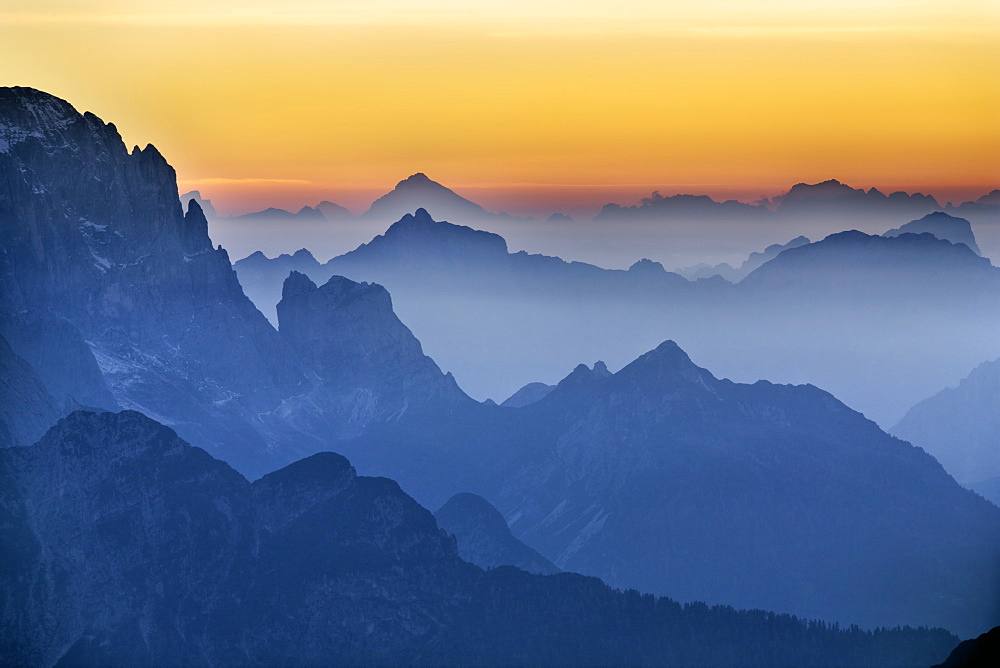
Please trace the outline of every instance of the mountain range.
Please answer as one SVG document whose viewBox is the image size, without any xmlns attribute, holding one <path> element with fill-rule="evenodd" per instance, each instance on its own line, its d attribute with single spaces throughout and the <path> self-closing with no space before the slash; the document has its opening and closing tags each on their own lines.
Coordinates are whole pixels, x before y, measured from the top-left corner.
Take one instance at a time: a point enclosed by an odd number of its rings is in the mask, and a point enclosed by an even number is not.
<svg viewBox="0 0 1000 668">
<path fill-rule="evenodd" d="M 669 337 L 728 377 L 749 381 L 761 378 L 823 386 L 885 426 L 895 424 L 910 406 L 946 385 L 957 381 L 974 363 L 1000 355 L 1000 342 L 986 334 L 1000 326 L 1000 314 L 993 296 L 1000 287 L 1000 271 L 968 246 L 976 244 L 966 222 L 940 213 L 918 220 L 923 234 L 872 235 L 850 230 L 808 244 L 803 237 L 750 256 L 738 270 L 747 275 L 734 286 L 718 277 L 689 281 L 649 260 L 637 262 L 626 271 L 509 250 L 500 235 L 442 221 L 419 209 L 355 250 L 321 264 L 306 250 L 272 259 L 257 252 L 234 265 L 246 292 L 271 320 L 287 271 L 296 270 L 321 283 L 334 274 L 385 285 L 393 296 L 395 309 L 439 364 L 453 372 L 468 392 L 479 399 L 508 397 L 529 381 L 552 385 L 582 359 L 603 359 L 617 369 Z"/>
<path fill-rule="evenodd" d="M 78 411 L 56 424 L 35 446 L 0 449 L 0 535 L 5 547 L 0 575 L 0 655 L 7 664 L 138 665 L 331 664 L 526 665 L 542 663 L 620 663 L 762 665 L 866 665 L 886 663 L 918 666 L 942 660 L 957 640 L 943 631 L 903 629 L 874 632 L 839 628 L 768 613 L 681 605 L 667 599 L 613 591 L 596 579 L 569 574 L 541 577 L 508 567 L 485 572 L 460 559 L 454 540 L 437 527 L 434 518 L 388 479 L 359 477 L 345 458 L 321 452 L 250 483 L 222 462 L 180 440 L 173 431 L 133 411 L 97 414 Z"/>
<path fill-rule="evenodd" d="M 3 544 L 17 548 L 3 557 L 4 652 L 31 662 L 293 662 L 518 663 L 566 661 L 808 664 L 820 656 L 864 664 L 933 642 L 954 644 L 947 633 L 840 631 L 767 613 L 738 613 L 614 592 L 599 581 L 566 574 L 543 577 L 501 567 L 482 575 L 420 505 L 439 508 L 457 493 L 473 493 L 500 511 L 516 538 L 560 568 L 604 576 L 613 587 L 874 626 L 935 625 L 969 636 L 999 620 L 1000 509 L 961 487 L 926 453 L 895 438 L 816 387 L 731 383 L 695 366 L 675 342 L 660 343 L 626 365 L 579 365 L 544 396 L 519 408 L 477 402 L 467 396 L 397 316 L 397 289 L 337 274 L 319 280 L 285 267 L 275 329 L 245 295 L 224 249 L 213 248 L 199 204 L 179 205 L 173 170 L 152 146 L 128 152 L 114 127 L 38 90 L 1 88 L 0 221 L 5 253 L 0 257 L 0 363 L 10 371 L 0 389 L 25 407 L 1 414 L 8 443 L 26 446 L 49 420 L 72 413 L 35 446 L 0 451 Z M 590 339 L 601 322 L 629 331 L 637 325 L 615 317 L 668 295 L 663 323 L 684 332 L 683 310 L 717 293 L 737 310 L 726 335 L 752 335 L 745 313 L 762 307 L 755 291 L 773 288 L 804 304 L 831 285 L 803 279 L 804 268 L 818 273 L 829 259 L 860 258 L 861 273 L 890 260 L 886 292 L 899 292 L 901 309 L 972 284 L 954 308 L 978 307 L 993 288 L 996 269 L 969 249 L 925 234 L 883 238 L 854 232 L 784 251 L 735 287 L 723 281 L 689 282 L 650 261 L 621 272 L 508 250 L 500 236 L 441 223 L 418 210 L 337 266 L 396 270 L 402 293 L 428 287 L 426 307 L 444 307 L 516 346 L 580 353 L 551 323 Z M 513 358 L 484 335 L 466 340 L 508 367 Z M 534 328 L 508 318 L 522 307 L 525 294 L 537 300 Z M 493 548 L 513 546 L 492 514 Z M 450 270 L 415 273 L 428 257 Z M 582 311 L 569 300 L 587 294 Z M 668 328 L 644 328 L 646 339 Z"/>
</svg>

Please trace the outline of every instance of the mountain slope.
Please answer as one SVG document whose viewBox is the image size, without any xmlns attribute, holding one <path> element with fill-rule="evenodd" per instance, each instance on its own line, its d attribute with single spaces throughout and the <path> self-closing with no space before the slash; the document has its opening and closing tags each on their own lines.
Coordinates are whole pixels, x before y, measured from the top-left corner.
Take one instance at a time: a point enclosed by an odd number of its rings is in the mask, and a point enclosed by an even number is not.
<svg viewBox="0 0 1000 668">
<path fill-rule="evenodd" d="M 621 663 L 761 665 L 871 664 L 923 665 L 942 660 L 957 639 L 941 631 L 843 631 L 772 614 L 696 606 L 684 608 L 668 600 L 614 592 L 597 580 L 565 574 L 545 578 L 506 568 L 487 573 L 460 560 L 453 541 L 435 526 L 434 518 L 387 479 L 358 477 L 344 458 L 331 453 L 316 454 L 250 484 L 229 467 L 179 440 L 173 431 L 128 410 L 119 414 L 74 412 L 34 446 L 0 450 L 0 538 L 5 547 L 0 574 L 0 657 L 7 664 L 360 664 L 458 664 Z"/>
<path fill-rule="evenodd" d="M 459 554 L 466 560 L 488 571 L 501 566 L 513 566 L 528 572 L 545 575 L 560 572 L 557 567 L 537 552 L 515 538 L 511 533 L 504 518 L 488 501 L 477 495 L 468 493 L 461 493 L 453 496 L 434 514 L 439 526 L 457 539 Z"/>
<path fill-rule="evenodd" d="M 947 240 L 954 244 L 963 243 L 978 255 L 982 254 L 976 242 L 971 223 L 966 219 L 953 216 L 943 212 L 933 212 L 919 219 L 885 232 L 882 236 L 893 237 L 903 234 L 916 234 L 929 233 L 940 239 Z"/>
<path fill-rule="evenodd" d="M 827 393 L 810 386 L 732 383 L 694 365 L 678 346 L 668 341 L 611 376 L 580 366 L 542 400 L 518 409 L 480 406 L 429 426 L 401 420 L 339 445 L 363 471 L 390 475 L 430 506 L 459 491 L 471 490 L 493 500 L 517 537 L 564 569 L 598 576 L 617 588 L 629 587 L 690 600 L 700 599 L 870 625 L 933 624 L 964 633 L 980 632 L 1000 616 L 1000 509 L 961 487 L 925 452 L 890 436 Z"/>
<path fill-rule="evenodd" d="M 6 340 L 0 337 L 0 448 L 21 445 L 28 445 L 38 440 L 63 414 L 54 400 L 29 364 L 13 352 Z"/>
<path fill-rule="evenodd" d="M 947 388 L 913 406 L 893 429 L 893 433 L 912 442 L 928 451 L 959 481 L 965 484 L 973 484 L 1000 476 L 1000 360 L 995 360 L 978 366 L 954 388 Z"/>
</svg>

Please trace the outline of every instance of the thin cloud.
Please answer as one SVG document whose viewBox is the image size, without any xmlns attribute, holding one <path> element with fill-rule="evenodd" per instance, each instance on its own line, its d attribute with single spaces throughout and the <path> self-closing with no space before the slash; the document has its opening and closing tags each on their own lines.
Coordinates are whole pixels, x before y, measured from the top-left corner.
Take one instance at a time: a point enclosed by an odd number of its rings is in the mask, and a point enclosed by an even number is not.
<svg viewBox="0 0 1000 668">
<path fill-rule="evenodd" d="M 263 184 L 308 185 L 314 185 L 315 181 L 300 179 L 262 178 L 240 178 L 218 177 L 209 177 L 200 179 L 179 179 L 178 183 L 189 185 L 218 185 L 241 184 L 250 185 Z"/>
</svg>

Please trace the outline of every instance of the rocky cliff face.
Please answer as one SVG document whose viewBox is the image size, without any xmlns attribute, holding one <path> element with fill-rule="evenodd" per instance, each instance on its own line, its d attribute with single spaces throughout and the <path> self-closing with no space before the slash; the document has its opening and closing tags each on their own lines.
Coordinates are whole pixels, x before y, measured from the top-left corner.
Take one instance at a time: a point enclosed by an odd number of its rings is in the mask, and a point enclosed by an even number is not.
<svg viewBox="0 0 1000 668">
<path fill-rule="evenodd" d="M 138 409 L 177 425 L 186 435 L 210 447 L 225 447 L 229 433 L 237 432 L 264 449 L 271 440 L 255 416 L 274 407 L 304 379 L 276 333 L 243 294 L 225 251 L 212 249 L 203 212 L 193 203 L 185 215 L 179 204 L 174 171 L 153 146 L 128 152 L 115 128 L 91 114 L 81 115 L 64 101 L 28 88 L 0 89 L 0 115 L 4 130 L 4 149 L 0 154 L 0 171 L 9 176 L 0 187 L 0 225 L 7 250 L 0 261 L 0 307 L 4 331 L 15 350 L 35 366 L 51 393 L 61 401 L 65 396 L 83 405 L 108 406 L 108 400 L 91 400 L 106 386 L 117 405 Z M 67 388 L 57 369 L 47 373 L 52 356 L 71 355 L 78 367 L 101 370 L 86 393 Z M 78 343 L 72 351 L 52 345 L 19 347 L 18 342 L 39 336 L 68 339 L 75 333 Z M 57 324 L 70 334 L 56 334 Z"/>
<path fill-rule="evenodd" d="M 174 171 L 152 145 L 128 152 L 115 128 L 91 114 L 80 115 L 68 103 L 30 88 L 0 88 L 0 187 L 0 226 L 5 252 L 0 259 L 0 332 L 15 353 L 29 364 L 63 412 L 78 407 L 135 409 L 175 427 L 184 437 L 212 451 L 250 475 L 258 476 L 344 437 L 352 436 L 373 420 L 386 419 L 435 393 L 434 382 L 454 396 L 462 396 L 454 381 L 442 375 L 392 313 L 387 293 L 374 285 L 363 288 L 379 298 L 353 302 L 354 306 L 324 313 L 327 327 L 341 316 L 354 319 L 338 324 L 343 334 L 366 317 L 372 319 L 363 335 L 378 343 L 375 358 L 359 339 L 341 351 L 338 366 L 323 356 L 334 349 L 311 350 L 310 333 L 290 324 L 288 337 L 279 334 L 245 296 L 224 250 L 212 248 L 203 211 L 194 200 L 184 213 L 178 200 Z M 319 291 L 313 301 L 333 292 L 334 286 Z M 384 335 L 375 330 L 382 325 L 395 329 Z M 344 291 L 355 290 L 343 282 L 336 284 Z M 368 307 L 385 312 L 363 314 Z"/>
<path fill-rule="evenodd" d="M 957 639 L 941 631 L 844 632 L 766 613 L 678 606 L 670 600 L 615 592 L 595 579 L 564 574 L 546 579 L 509 568 L 486 573 L 458 558 L 454 541 L 437 527 L 433 517 L 387 479 L 358 477 L 345 458 L 323 452 L 250 483 L 225 464 L 179 440 L 175 432 L 133 411 L 116 414 L 76 412 L 53 427 L 37 445 L 0 450 L 0 651 L 0 660 L 11 665 L 94 664 L 100 665 L 449 664 L 630 663 L 738 665 L 800 665 L 832 661 L 840 665 L 924 665 L 943 659 Z"/>
<path fill-rule="evenodd" d="M 433 360 L 423 354 L 420 343 L 394 314 L 389 293 L 379 284 L 357 283 L 336 275 L 319 288 L 305 275 L 293 271 L 284 283 L 282 300 L 277 307 L 281 337 L 296 349 L 301 359 L 316 375 L 327 412 L 337 411 L 344 437 L 358 435 L 371 423 L 397 420 L 409 411 L 419 411 L 430 406 L 473 403 L 460 390 L 451 374 L 443 374 Z"/>
</svg>

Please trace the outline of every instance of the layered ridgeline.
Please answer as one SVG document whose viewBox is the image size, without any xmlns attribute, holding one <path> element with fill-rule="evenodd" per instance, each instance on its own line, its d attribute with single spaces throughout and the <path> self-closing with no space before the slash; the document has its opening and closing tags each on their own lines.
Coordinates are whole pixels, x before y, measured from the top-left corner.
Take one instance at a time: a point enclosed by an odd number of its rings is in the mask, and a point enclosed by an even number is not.
<svg viewBox="0 0 1000 668">
<path fill-rule="evenodd" d="M 152 145 L 128 152 L 115 128 L 90 114 L 81 115 L 62 100 L 29 88 L 2 88 L 0 92 L 0 225 L 5 251 L 0 257 L 0 332 L 15 357 L 25 361 L 62 413 L 77 407 L 135 409 L 173 426 L 185 437 L 256 477 L 340 438 L 356 435 L 370 419 L 388 416 L 406 402 L 405 389 L 391 388 L 380 372 L 370 378 L 354 372 L 350 388 L 339 381 L 336 388 L 313 368 L 314 356 L 298 354 L 244 295 L 225 250 L 212 248 L 201 208 L 193 201 L 185 214 L 179 203 L 174 171 Z M 371 304 L 388 312 L 344 313 L 343 327 L 353 327 L 350 317 L 394 318 L 387 297 Z M 20 445 L 39 435 L 36 423 L 7 439 Z M 426 361 L 415 341 L 405 349 L 418 367 Z M 46 422 L 53 416 L 38 407 Z M 453 381 L 444 389 L 456 394 Z"/>
<path fill-rule="evenodd" d="M 958 488 L 931 459 L 886 435 L 824 393 L 803 388 L 730 390 L 724 381 L 680 384 L 667 366 L 651 365 L 640 392 L 616 392 L 590 400 L 586 387 L 616 387 L 632 374 L 581 367 L 543 399 L 517 409 L 480 404 L 465 397 L 394 314 L 386 290 L 337 278 L 286 277 L 277 332 L 243 295 L 223 251 L 211 249 L 197 205 L 181 213 L 171 170 L 152 148 L 128 154 L 113 128 L 35 90 L 3 89 L 0 218 L 5 242 L 0 317 L 17 387 L 36 385 L 31 415 L 44 416 L 49 401 L 60 410 L 111 405 L 142 410 L 254 478 L 321 449 L 345 451 L 364 474 L 391 475 L 428 507 L 438 507 L 456 492 L 474 492 L 496 504 L 523 540 L 561 568 L 593 569 L 622 586 L 638 586 L 669 595 L 787 611 L 864 624 L 935 623 L 966 634 L 997 620 L 994 607 L 997 510 Z M 471 289 L 449 293 L 439 274 L 428 304 L 451 316 L 452 338 L 476 347 L 476 355 L 516 369 L 510 346 L 562 358 L 585 338 L 620 355 L 666 328 L 710 336 L 667 308 L 653 321 L 630 320 L 620 284 L 651 295 L 690 285 L 651 262 L 614 274 L 611 284 L 597 267 L 507 253 L 500 239 L 460 230 L 484 249 L 443 277 Z M 943 279 L 975 278 L 970 300 L 991 289 L 992 267 L 967 248 L 919 234 L 888 238 L 849 235 L 847 245 L 830 240 L 785 251 L 753 273 L 767 287 L 775 265 L 794 283 L 815 263 L 783 262 L 790 252 L 857 254 L 854 242 L 911 250 L 926 261 L 925 247 L 943 250 L 959 269 Z M 729 507 L 760 508 L 758 532 L 741 537 L 727 517 Z M 421 290 L 420 253 L 395 255 L 414 295 Z M 675 520 L 668 491 L 692 486 L 686 498 L 709 498 Z M 727 314 L 722 342 L 735 344 L 737 333 L 754 340 L 753 328 Z M 502 297 L 537 294 L 531 321 L 509 319 L 524 303 Z M 675 443 L 690 457 L 683 470 L 658 457 Z M 514 292 L 487 270 L 493 256 L 508 265 Z M 633 566 L 655 555 L 662 541 L 673 541 L 659 569 Z M 437 224 L 421 214 L 403 224 L 419 237 Z M 387 252 L 397 235 L 388 235 L 356 257 Z M 749 557 L 737 572 L 761 577 L 738 583 L 732 564 L 744 548 Z M 9 429 L 23 443 L 45 418 Z M 681 292 L 671 308 L 703 299 L 698 292 Z M 568 299 L 601 284 L 613 287 L 590 290 L 583 310 Z M 727 397 L 719 409 L 700 383 Z M 597 349 L 577 359 L 605 359 L 622 366 Z M 648 498 L 628 496 L 629 487 L 652 490 Z M 801 560 L 818 555 L 824 568 L 812 569 Z M 750 292 L 733 294 L 733 301 L 753 305 Z M 699 549 L 700 561 L 685 572 L 684 563 Z M 757 482 L 750 492 L 727 478 Z M 466 255 L 464 241 L 443 257 Z M 611 345 L 614 330 L 623 335 L 626 346 Z M 682 521 L 710 511 L 702 525 Z M 520 372 L 513 390 L 534 376 Z M 803 279 L 803 299 L 816 285 Z M 516 273 L 530 262 L 538 274 Z M 620 527 L 632 516 L 635 532 Z M 925 284 L 908 286 L 917 298 Z M 677 441 L 671 424 L 684 427 Z"/>
<path fill-rule="evenodd" d="M 1000 505 L 1000 359 L 979 365 L 955 387 L 946 388 L 913 406 L 892 430 L 894 434 L 911 441 L 933 454 L 958 481 L 973 488 Z"/>
<path fill-rule="evenodd" d="M 886 427 L 897 422 L 911 405 L 961 378 L 974 364 L 1000 356 L 1000 340 L 990 334 L 1000 329 L 1000 271 L 978 254 L 967 222 L 939 212 L 883 236 L 847 231 L 810 243 L 803 238 L 750 257 L 740 270 L 749 274 L 735 286 L 717 278 L 690 282 L 649 260 L 637 262 L 626 272 L 547 256 L 510 252 L 502 236 L 437 220 L 420 209 L 353 251 L 321 264 L 305 250 L 270 260 L 259 252 L 234 264 L 248 295 L 273 319 L 283 280 L 291 269 L 308 275 L 319 284 L 335 274 L 388 287 L 396 309 L 435 360 L 456 374 L 465 390 L 479 399 L 508 397 L 530 380 L 552 385 L 580 360 L 603 359 L 619 369 L 669 336 L 725 376 L 749 382 L 761 378 L 821 386 Z"/>
<path fill-rule="evenodd" d="M 0 578 L 0 660 L 14 665 L 91 664 L 227 665 L 268 664 L 434 664 L 881 665 L 920 666 L 943 660 L 958 640 L 944 631 L 906 629 L 874 632 L 843 630 L 768 613 L 679 605 L 670 600 L 613 591 L 597 580 L 576 575 L 536 576 L 509 567 L 486 572 L 461 560 L 453 540 L 436 526 L 433 516 L 387 479 L 360 477 L 342 456 L 321 452 L 250 483 L 225 464 L 181 441 L 173 431 L 135 412 L 93 414 L 80 411 L 59 422 L 37 445 L 0 450 L 0 537 L 5 548 Z"/>
<path fill-rule="evenodd" d="M 827 393 L 810 386 L 744 385 L 718 379 L 695 364 L 673 343 L 668 341 L 614 374 L 581 365 L 544 398 L 520 408 L 481 406 L 426 427 L 416 417 L 378 426 L 360 438 L 337 446 L 364 471 L 389 475 L 430 507 L 441 503 L 451 491 L 474 490 L 500 508 L 515 536 L 565 570 L 597 575 L 611 584 L 692 600 L 701 599 L 867 625 L 907 623 L 940 625 L 969 636 L 992 626 L 1000 616 L 1000 509 L 958 485 L 927 453 L 889 435 Z"/>
</svg>

